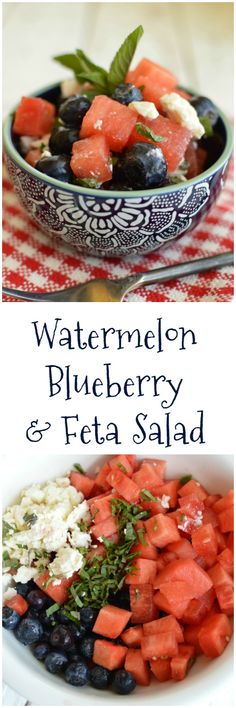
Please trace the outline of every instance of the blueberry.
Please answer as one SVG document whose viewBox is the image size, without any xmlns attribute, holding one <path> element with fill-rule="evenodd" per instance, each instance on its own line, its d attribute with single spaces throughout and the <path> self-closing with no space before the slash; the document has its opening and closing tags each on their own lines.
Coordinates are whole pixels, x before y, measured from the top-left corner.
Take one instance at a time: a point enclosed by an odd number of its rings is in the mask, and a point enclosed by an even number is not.
<svg viewBox="0 0 236 708">
<path fill-rule="evenodd" d="M 90 678 L 90 673 L 89 669 L 87 665 L 84 661 L 80 660 L 81 661 L 74 661 L 70 663 L 67 667 L 64 675 L 66 682 L 74 686 L 82 686 L 88 683 Z"/>
<path fill-rule="evenodd" d="M 205 97 L 201 96 L 196 96 L 191 99 L 190 103 L 195 109 L 199 117 L 207 117 L 209 120 L 212 127 L 215 125 L 219 117 L 219 114 L 217 109 L 213 102 L 209 99 Z"/>
<path fill-rule="evenodd" d="M 122 104 L 127 105 L 134 101 L 143 101 L 143 96 L 140 89 L 136 88 L 132 83 L 122 83 L 117 86 L 112 95 L 112 98 Z"/>
<path fill-rule="evenodd" d="M 151 144 L 143 142 L 138 142 L 127 150 L 118 158 L 117 162 L 114 166 L 114 177 L 119 181 L 123 181 L 134 189 L 144 189 L 161 186 L 166 178 L 167 172 L 167 167 L 165 159 L 161 149 Z"/>
<path fill-rule="evenodd" d="M 50 651 L 50 647 L 49 643 L 43 641 L 34 645 L 33 650 L 33 654 L 37 660 L 42 661 L 44 661 L 47 655 Z"/>
<path fill-rule="evenodd" d="M 73 648 L 69 649 L 66 650 L 67 654 L 68 658 L 69 656 L 70 661 L 80 661 L 82 658 L 80 654 L 79 650 L 75 645 Z"/>
<path fill-rule="evenodd" d="M 62 625 L 57 625 L 52 631 L 50 637 L 50 642 L 53 647 L 57 647 L 65 650 L 73 648 L 74 644 L 74 636 L 72 632 L 69 628 Z"/>
<path fill-rule="evenodd" d="M 58 673 L 64 670 L 68 663 L 68 659 L 64 651 L 54 651 L 48 653 L 45 660 L 45 666 L 48 671 L 53 674 Z"/>
<path fill-rule="evenodd" d="M 41 622 L 40 615 L 39 611 L 33 608 L 29 607 L 29 608 L 25 616 L 25 618 L 27 617 L 29 619 L 39 619 Z"/>
<path fill-rule="evenodd" d="M 79 140 L 79 132 L 74 129 L 67 128 L 63 127 L 59 127 L 53 131 L 50 137 L 49 142 L 49 149 L 52 154 L 65 154 L 70 155 L 72 151 L 72 147 L 73 143 Z"/>
<path fill-rule="evenodd" d="M 80 620 L 82 624 L 87 630 L 91 630 L 93 627 L 97 618 L 98 614 L 98 610 L 95 609 L 90 607 L 85 607 L 80 610 Z"/>
<path fill-rule="evenodd" d="M 68 98 L 63 102 L 59 109 L 59 116 L 66 126 L 77 128 L 77 130 L 80 128 L 83 118 L 90 107 L 91 101 L 85 96 L 76 95 Z"/>
<path fill-rule="evenodd" d="M 95 637 L 90 636 L 86 635 L 79 643 L 79 649 L 80 653 L 83 657 L 87 659 L 91 659 L 93 655 L 94 647 Z"/>
<path fill-rule="evenodd" d="M 18 594 L 25 598 L 27 597 L 30 591 L 35 589 L 35 584 L 33 580 L 28 581 L 30 582 L 25 583 L 17 582 L 15 587 Z"/>
<path fill-rule="evenodd" d="M 100 689 L 104 689 L 107 688 L 109 682 L 110 676 L 110 672 L 106 669 L 101 666 L 95 665 L 91 670 L 90 676 L 90 680 L 91 684 L 94 688 Z"/>
<path fill-rule="evenodd" d="M 5 629 L 12 630 L 16 628 L 19 623 L 21 619 L 21 616 L 14 610 L 9 607 L 5 606 L 2 611 L 2 625 Z"/>
<path fill-rule="evenodd" d="M 123 669 L 119 669 L 114 672 L 112 680 L 111 685 L 112 690 L 116 693 L 124 695 L 131 693 L 136 687 L 136 682 L 131 673 Z"/>
<path fill-rule="evenodd" d="M 37 589 L 30 591 L 27 597 L 27 600 L 30 606 L 31 607 L 37 611 L 39 611 L 46 607 L 48 604 L 48 599 L 44 592 L 43 593 L 40 589 Z"/>
<path fill-rule="evenodd" d="M 38 641 L 42 638 L 43 634 L 43 627 L 39 620 L 35 619 L 31 619 L 28 617 L 21 620 L 17 628 L 15 633 L 16 637 L 22 644 L 27 645 L 33 644 L 33 643 Z"/>
<path fill-rule="evenodd" d="M 63 182 L 69 182 L 72 177 L 72 172 L 70 166 L 70 158 L 66 156 L 62 155 L 54 155 L 49 157 L 43 157 L 36 163 L 35 168 L 41 172 L 55 179 L 57 179 Z"/>
</svg>

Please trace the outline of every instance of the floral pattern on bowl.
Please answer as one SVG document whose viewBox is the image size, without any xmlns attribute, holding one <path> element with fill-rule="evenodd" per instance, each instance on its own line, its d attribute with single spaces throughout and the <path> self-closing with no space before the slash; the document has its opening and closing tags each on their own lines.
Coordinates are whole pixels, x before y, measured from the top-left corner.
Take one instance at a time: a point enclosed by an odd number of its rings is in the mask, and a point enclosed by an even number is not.
<svg viewBox="0 0 236 708">
<path fill-rule="evenodd" d="M 74 246 L 81 252 L 98 256 L 116 256 L 151 252 L 167 242 L 194 228 L 202 217 L 207 213 L 221 190 L 223 182 L 223 167 L 214 174 L 193 185 L 188 185 L 170 192 L 158 192 L 153 196 L 131 196 L 117 197 L 108 193 L 107 197 L 89 194 L 72 191 L 68 188 L 56 188 L 46 182 L 34 177 L 17 165 L 8 156 L 7 160 L 8 170 L 19 198 L 26 209 L 43 230 L 59 238 Z"/>
</svg>

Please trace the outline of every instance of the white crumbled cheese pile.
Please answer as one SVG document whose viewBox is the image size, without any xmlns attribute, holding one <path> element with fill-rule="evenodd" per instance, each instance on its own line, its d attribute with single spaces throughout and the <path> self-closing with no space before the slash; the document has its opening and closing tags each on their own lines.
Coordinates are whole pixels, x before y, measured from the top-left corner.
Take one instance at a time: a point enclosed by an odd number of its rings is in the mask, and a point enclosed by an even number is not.
<svg viewBox="0 0 236 708">
<path fill-rule="evenodd" d="M 193 137 L 200 139 L 205 132 L 205 130 L 199 119 L 196 111 L 194 107 L 185 98 L 174 92 L 169 94 L 164 94 L 160 99 L 161 105 L 168 117 L 186 128 L 191 132 Z"/>
<path fill-rule="evenodd" d="M 145 101 L 133 101 L 127 106 L 132 109 L 133 109 L 139 114 L 144 117 L 148 119 L 153 120 L 158 117 L 159 113 L 154 103 L 153 102 Z"/>
<path fill-rule="evenodd" d="M 192 527 L 193 525 L 196 529 L 197 528 L 202 525 L 203 521 L 203 515 L 201 510 L 197 511 L 197 514 L 195 519 L 184 516 L 183 520 L 178 525 L 178 529 L 182 530 L 184 532 L 188 532 L 190 522 Z"/>
<path fill-rule="evenodd" d="M 18 502 L 7 509 L 3 516 L 4 528 L 4 544 L 3 548 L 4 570 L 7 581 L 5 588 L 7 592 L 13 577 L 8 572 L 13 567 L 18 568 L 14 578 L 15 582 L 27 582 L 47 568 L 50 575 L 61 577 L 69 577 L 76 571 L 80 569 L 83 563 L 83 556 L 80 550 L 91 545 L 91 536 L 89 532 L 80 529 L 80 524 L 90 522 L 89 506 L 82 493 L 78 492 L 70 483 L 68 476 L 41 484 L 34 484 L 22 491 Z M 54 559 L 49 555 L 53 552 L 55 555 Z"/>
</svg>

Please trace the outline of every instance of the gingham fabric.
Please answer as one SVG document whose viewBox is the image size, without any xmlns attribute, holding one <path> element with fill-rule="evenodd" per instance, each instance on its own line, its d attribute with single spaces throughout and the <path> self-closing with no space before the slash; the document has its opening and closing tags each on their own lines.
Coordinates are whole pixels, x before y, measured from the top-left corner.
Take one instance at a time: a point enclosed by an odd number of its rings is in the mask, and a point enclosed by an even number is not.
<svg viewBox="0 0 236 708">
<path fill-rule="evenodd" d="M 55 241 L 41 231 L 20 205 L 9 180 L 5 165 L 3 167 L 3 286 L 30 291 L 51 291 L 67 288 L 94 278 L 108 277 L 115 278 L 138 272 L 231 250 L 233 246 L 233 167 L 231 163 L 227 180 L 223 190 L 217 202 L 212 208 L 208 216 L 191 232 L 167 244 L 153 254 L 117 259 L 113 258 L 105 259 L 81 255 L 73 248 L 61 241 Z M 190 276 L 163 284 L 139 288 L 127 296 L 126 300 L 131 302 L 214 301 L 225 302 L 231 300 L 233 293 L 233 267 L 229 267 L 204 274 Z M 3 297 L 7 301 L 13 301 L 12 297 Z"/>
</svg>

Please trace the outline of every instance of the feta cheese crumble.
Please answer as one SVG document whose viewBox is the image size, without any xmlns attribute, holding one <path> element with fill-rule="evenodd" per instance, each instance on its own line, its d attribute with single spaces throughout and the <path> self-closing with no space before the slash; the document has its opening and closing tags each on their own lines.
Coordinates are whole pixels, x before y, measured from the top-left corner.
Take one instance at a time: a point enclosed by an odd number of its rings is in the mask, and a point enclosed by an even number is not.
<svg viewBox="0 0 236 708">
<path fill-rule="evenodd" d="M 102 129 L 103 121 L 102 119 L 98 119 L 94 124 L 94 128 L 97 129 L 101 130 Z"/>
<path fill-rule="evenodd" d="M 18 502 L 7 508 L 3 516 L 4 530 L 3 550 L 6 558 L 4 570 L 8 580 L 6 590 L 8 590 L 10 581 L 26 583 L 47 569 L 50 575 L 69 578 L 75 571 L 80 569 L 83 563 L 83 555 L 79 550 L 91 546 L 91 536 L 89 532 L 80 529 L 80 523 L 89 524 L 90 518 L 89 506 L 82 493 L 77 491 L 67 476 L 40 484 L 34 484 L 23 490 L 20 494 Z M 12 577 L 9 573 L 10 568 L 16 569 L 16 574 Z M 50 556 L 53 552 L 55 557 Z"/>
<path fill-rule="evenodd" d="M 133 109 L 139 114 L 144 117 L 149 119 L 152 120 L 158 117 L 159 113 L 154 103 L 153 102 L 145 101 L 133 101 L 127 106 L 132 109 Z"/>
<path fill-rule="evenodd" d="M 178 94 L 173 92 L 169 94 L 164 94 L 160 99 L 161 104 L 168 117 L 172 119 L 181 125 L 186 128 L 192 133 L 193 137 L 199 139 L 205 134 L 205 130 L 199 119 L 196 111 L 194 107 L 188 101 Z"/>
</svg>

